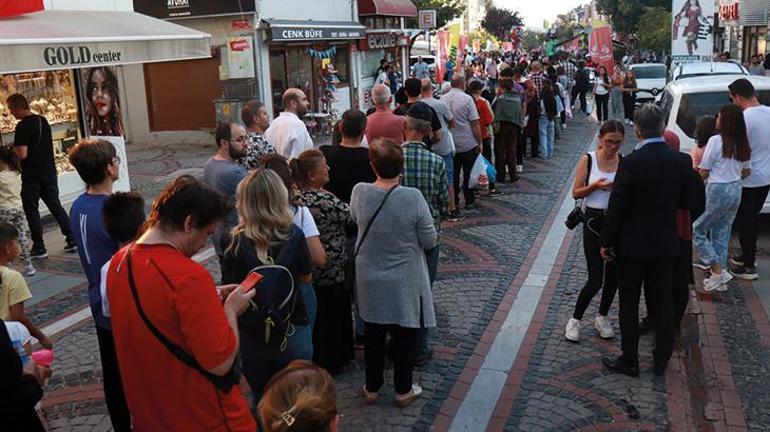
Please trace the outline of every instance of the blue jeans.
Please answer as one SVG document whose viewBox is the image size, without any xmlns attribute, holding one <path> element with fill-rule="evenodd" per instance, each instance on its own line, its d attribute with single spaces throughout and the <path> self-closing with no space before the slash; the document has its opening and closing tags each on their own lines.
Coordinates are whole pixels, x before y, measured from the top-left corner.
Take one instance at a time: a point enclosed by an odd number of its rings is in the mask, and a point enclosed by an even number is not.
<svg viewBox="0 0 770 432">
<path fill-rule="evenodd" d="M 311 283 L 305 283 L 299 285 L 298 289 L 304 302 L 306 311 L 308 318 L 308 326 L 296 326 L 294 334 L 288 338 L 287 347 L 287 351 L 291 354 L 292 358 L 301 359 L 312 360 L 313 356 L 313 347 L 312 338 L 313 328 L 317 314 L 317 299 L 313 287 Z"/>
<path fill-rule="evenodd" d="M 445 168 L 447 179 L 448 185 L 453 185 L 454 165 L 454 153 L 450 152 L 448 154 L 441 156 L 445 164 Z"/>
<path fill-rule="evenodd" d="M 539 153 L 541 158 L 549 159 L 553 156 L 554 150 L 555 128 L 554 121 L 548 119 L 547 115 L 541 115 L 539 119 Z"/>
<path fill-rule="evenodd" d="M 708 183 L 706 187 L 706 203 L 705 212 L 693 223 L 693 244 L 698 253 L 699 259 L 703 264 L 708 265 L 718 263 L 726 267 L 727 263 L 727 254 L 732 225 L 740 203 L 741 195 L 741 181 L 735 181 L 730 183 Z"/>
</svg>

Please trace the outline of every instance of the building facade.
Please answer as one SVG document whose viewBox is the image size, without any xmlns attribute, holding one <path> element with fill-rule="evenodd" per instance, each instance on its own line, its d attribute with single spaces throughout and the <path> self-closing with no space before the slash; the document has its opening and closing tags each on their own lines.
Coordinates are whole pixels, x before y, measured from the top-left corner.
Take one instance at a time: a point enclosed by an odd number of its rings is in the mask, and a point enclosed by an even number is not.
<svg viewBox="0 0 770 432">
<path fill-rule="evenodd" d="M 719 26 L 720 30 L 715 41 L 716 49 L 722 52 L 726 51 L 730 53 L 732 58 L 747 64 L 754 54 L 766 54 L 768 50 L 768 42 L 770 38 L 770 32 L 768 32 L 768 26 L 770 22 L 770 0 L 719 0 L 718 7 Z"/>
</svg>

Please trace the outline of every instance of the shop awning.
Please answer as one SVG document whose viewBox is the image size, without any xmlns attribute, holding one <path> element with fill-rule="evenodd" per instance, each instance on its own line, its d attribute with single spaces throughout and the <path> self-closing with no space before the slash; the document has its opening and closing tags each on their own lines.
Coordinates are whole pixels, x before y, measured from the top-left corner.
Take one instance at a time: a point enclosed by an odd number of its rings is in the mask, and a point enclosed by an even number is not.
<svg viewBox="0 0 770 432">
<path fill-rule="evenodd" d="M 365 27 L 357 22 L 315 21 L 275 20 L 263 20 L 267 27 L 270 38 L 273 41 L 287 42 L 296 41 L 350 40 L 351 39 L 361 39 L 365 37 Z"/>
<path fill-rule="evenodd" d="M 358 0 L 358 8 L 359 16 L 385 16 L 408 17 L 417 17 L 418 15 L 416 5 L 410 0 Z"/>
<path fill-rule="evenodd" d="M 0 18 L 0 73 L 80 68 L 94 66 L 157 62 L 210 57 L 210 35 L 168 22 L 132 12 L 94 11 L 55 11 L 51 10 L 25 15 L 4 18 Z"/>
</svg>

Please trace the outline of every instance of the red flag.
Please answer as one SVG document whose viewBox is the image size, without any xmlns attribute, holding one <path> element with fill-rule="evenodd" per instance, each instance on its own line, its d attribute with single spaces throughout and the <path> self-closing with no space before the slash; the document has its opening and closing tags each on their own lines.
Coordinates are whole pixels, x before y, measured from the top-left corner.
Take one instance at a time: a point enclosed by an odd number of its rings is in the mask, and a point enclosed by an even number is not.
<svg viewBox="0 0 770 432">
<path fill-rule="evenodd" d="M 589 54 L 594 62 L 605 67 L 608 71 L 612 71 L 614 66 L 614 53 L 611 34 L 611 30 L 610 26 L 606 25 L 601 27 L 593 28 L 589 40 Z"/>
<path fill-rule="evenodd" d="M 467 36 L 463 35 L 462 34 L 459 38 L 459 42 L 458 57 L 457 64 L 460 65 L 463 63 L 464 56 L 466 47 L 467 47 Z"/>
<path fill-rule="evenodd" d="M 44 10 L 44 4 L 43 0 L 0 0 L 0 17 L 19 15 Z"/>
<path fill-rule="evenodd" d="M 443 83 L 443 78 L 445 73 L 446 63 L 448 59 L 448 38 L 449 36 L 447 30 L 439 30 L 437 33 L 439 53 L 438 59 L 437 70 L 437 79 L 439 84 Z"/>
</svg>

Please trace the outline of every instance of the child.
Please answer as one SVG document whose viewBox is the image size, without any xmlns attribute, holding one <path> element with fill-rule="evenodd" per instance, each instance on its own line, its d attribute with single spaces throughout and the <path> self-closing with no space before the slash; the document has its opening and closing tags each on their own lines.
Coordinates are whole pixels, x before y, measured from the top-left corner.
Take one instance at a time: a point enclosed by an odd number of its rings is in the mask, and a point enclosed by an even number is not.
<svg viewBox="0 0 770 432">
<path fill-rule="evenodd" d="M 26 267 L 26 276 L 32 276 L 37 273 L 32 263 L 30 255 L 30 246 L 26 231 L 26 220 L 22 205 L 21 196 L 21 165 L 17 156 L 11 147 L 5 146 L 0 148 L 0 220 L 4 221 L 14 226 L 19 234 L 19 242 L 21 246 L 21 257 Z"/>
<path fill-rule="evenodd" d="M 43 347 L 49 349 L 53 347 L 52 342 L 33 324 L 24 312 L 24 301 L 31 299 L 31 294 L 22 274 L 8 267 L 7 264 L 19 258 L 21 251 L 17 240 L 19 235 L 17 229 L 7 222 L 0 221 L 0 319 L 7 321 L 17 321 L 23 324 L 29 331 L 32 336 L 36 338 Z"/>
<path fill-rule="evenodd" d="M 146 218 L 144 198 L 136 192 L 116 192 L 105 200 L 102 211 L 104 228 L 108 235 L 114 240 L 118 242 L 121 248 L 133 241 L 141 235 Z M 101 281 L 100 285 L 102 309 L 105 318 L 110 316 L 106 282 L 111 259 L 101 268 Z"/>
</svg>

